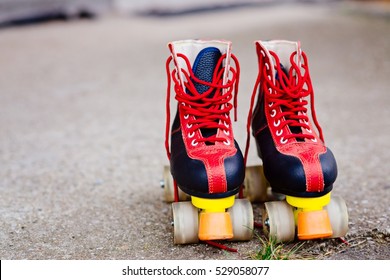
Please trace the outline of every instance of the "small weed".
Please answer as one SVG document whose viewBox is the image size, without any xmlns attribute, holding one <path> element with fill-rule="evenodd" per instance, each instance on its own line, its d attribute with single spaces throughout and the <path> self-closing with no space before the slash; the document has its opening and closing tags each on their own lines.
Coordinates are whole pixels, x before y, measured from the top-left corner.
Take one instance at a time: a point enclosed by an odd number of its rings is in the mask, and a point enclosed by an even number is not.
<svg viewBox="0 0 390 280">
<path fill-rule="evenodd" d="M 258 235 L 258 239 L 261 243 L 261 247 L 259 251 L 253 256 L 253 259 L 258 260 L 283 260 L 296 259 L 296 254 L 300 248 L 304 245 L 304 243 L 296 244 L 292 246 L 292 247 L 282 243 L 278 243 L 274 240 L 271 239 L 267 240 Z"/>
</svg>

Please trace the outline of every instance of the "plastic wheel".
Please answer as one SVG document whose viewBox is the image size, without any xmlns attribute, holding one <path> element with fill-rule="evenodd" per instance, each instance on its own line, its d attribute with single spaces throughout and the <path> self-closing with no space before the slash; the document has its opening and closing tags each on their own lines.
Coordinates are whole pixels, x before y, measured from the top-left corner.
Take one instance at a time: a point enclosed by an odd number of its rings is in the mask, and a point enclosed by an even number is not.
<svg viewBox="0 0 390 280">
<path fill-rule="evenodd" d="M 182 244 L 197 243 L 199 242 L 198 235 L 198 209 L 193 206 L 191 202 L 176 202 L 172 204 L 173 217 L 174 229 L 174 244 Z"/>
<path fill-rule="evenodd" d="M 331 237 L 329 238 L 336 238 L 345 236 L 348 231 L 348 212 L 346 204 L 344 200 L 340 197 L 335 196 L 331 198 L 329 204 L 324 207 L 328 212 L 329 218 L 330 220 L 333 233 Z"/>
<path fill-rule="evenodd" d="M 264 203 L 264 207 L 262 216 L 263 226 L 264 231 L 267 236 L 277 242 L 286 242 L 294 240 L 295 234 L 295 222 L 294 218 L 293 209 L 286 201 L 276 201 L 272 202 L 268 202 Z"/>
<path fill-rule="evenodd" d="M 161 184 L 164 189 L 164 201 L 167 202 L 173 202 L 175 201 L 174 194 L 174 183 L 173 178 L 170 172 L 170 167 L 168 166 L 164 166 L 163 175 L 163 179 Z M 179 201 L 185 201 L 189 199 L 189 197 L 187 194 L 180 190 L 180 187 L 178 190 L 179 197 Z"/>
<path fill-rule="evenodd" d="M 244 195 L 249 201 L 254 202 L 263 202 L 267 200 L 267 193 L 268 183 L 263 173 L 263 166 L 259 165 L 251 166 L 247 167 L 245 172 L 244 191 Z"/>
<path fill-rule="evenodd" d="M 233 238 L 230 240 L 237 241 L 248 241 L 252 239 L 253 233 L 254 222 L 252 204 L 246 199 L 236 199 L 234 204 L 231 208 L 227 209 L 230 214 L 231 219 L 233 228 Z"/>
</svg>

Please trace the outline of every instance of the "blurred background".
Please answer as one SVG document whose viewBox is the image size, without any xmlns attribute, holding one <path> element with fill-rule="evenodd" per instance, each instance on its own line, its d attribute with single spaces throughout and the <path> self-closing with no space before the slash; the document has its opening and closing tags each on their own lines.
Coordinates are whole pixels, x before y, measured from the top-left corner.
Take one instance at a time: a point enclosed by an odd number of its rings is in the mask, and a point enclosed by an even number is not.
<svg viewBox="0 0 390 280">
<path fill-rule="evenodd" d="M 345 2 L 356 9 L 362 8 L 378 14 L 387 14 L 390 6 L 382 3 L 390 2 L 389 0 L 277 0 L 0 0 L 0 25 L 8 25 L 26 23 L 34 23 L 47 20 L 58 19 L 93 18 L 100 17 L 109 14 L 139 14 L 161 16 L 168 16 L 205 11 L 227 9 L 239 7 L 295 2 L 317 3 L 332 2 Z M 355 4 L 356 2 L 360 4 L 359 6 Z"/>
</svg>

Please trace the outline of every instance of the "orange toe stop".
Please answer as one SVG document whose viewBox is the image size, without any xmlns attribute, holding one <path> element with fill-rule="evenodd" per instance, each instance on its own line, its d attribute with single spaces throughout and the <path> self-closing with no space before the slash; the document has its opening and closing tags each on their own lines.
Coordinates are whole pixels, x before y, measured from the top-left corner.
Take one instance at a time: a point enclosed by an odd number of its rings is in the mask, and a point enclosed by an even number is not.
<svg viewBox="0 0 390 280">
<path fill-rule="evenodd" d="M 297 225 L 298 229 L 298 238 L 303 240 L 329 237 L 333 234 L 331 225 L 327 210 L 319 210 L 317 211 L 307 211 L 299 212 L 298 215 Z"/>
<path fill-rule="evenodd" d="M 233 238 L 233 231 L 230 213 L 226 212 L 201 212 L 199 219 L 199 232 L 198 234 L 199 240 L 222 240 L 229 239 Z"/>
</svg>

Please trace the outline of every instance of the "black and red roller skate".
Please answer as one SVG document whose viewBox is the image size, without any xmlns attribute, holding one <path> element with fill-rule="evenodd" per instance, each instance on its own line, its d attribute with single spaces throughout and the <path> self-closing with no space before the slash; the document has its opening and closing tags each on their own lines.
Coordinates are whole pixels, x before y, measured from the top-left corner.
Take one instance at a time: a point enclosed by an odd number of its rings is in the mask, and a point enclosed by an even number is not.
<svg viewBox="0 0 390 280">
<path fill-rule="evenodd" d="M 200 240 L 248 240 L 252 238 L 253 218 L 252 206 L 248 200 L 235 198 L 243 183 L 245 172 L 243 156 L 234 138 L 230 116 L 230 111 L 236 108 L 239 73 L 239 65 L 237 59 L 231 53 L 231 43 L 223 41 L 184 40 L 168 43 L 171 54 L 166 63 L 168 78 L 167 109 L 166 147 L 171 166 L 165 168 L 164 176 L 165 200 L 173 203 L 174 244 L 196 243 Z M 170 118 L 170 92 L 172 80 L 177 102 L 177 112 L 171 127 Z M 192 201 L 180 201 L 188 198 Z"/>
<path fill-rule="evenodd" d="M 256 140 L 258 154 L 262 161 L 265 180 L 247 180 L 250 189 L 254 189 L 253 182 L 263 182 L 262 186 L 256 186 L 262 190 L 257 193 L 264 193 L 268 183 L 273 192 L 285 195 L 285 200 L 281 201 L 266 202 L 263 217 L 263 224 L 266 231 L 270 236 L 278 241 L 289 241 L 295 239 L 295 228 L 299 239 L 313 239 L 320 238 L 341 237 L 345 235 L 348 229 L 348 215 L 345 202 L 340 198 L 331 196 L 331 191 L 337 176 L 337 167 L 335 159 L 330 149 L 325 146 L 322 131 L 317 120 L 314 107 L 314 98 L 306 54 L 301 50 L 299 42 L 281 41 L 256 41 L 259 71 L 251 101 L 251 107 L 248 118 L 248 132 L 252 126 L 252 133 Z M 254 175 L 252 170 L 247 178 L 259 177 L 259 174 Z M 310 107 L 311 114 L 307 114 Z M 249 146 L 247 142 L 246 154 Z"/>
</svg>

